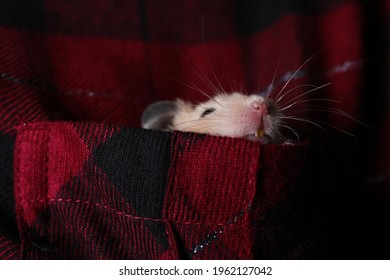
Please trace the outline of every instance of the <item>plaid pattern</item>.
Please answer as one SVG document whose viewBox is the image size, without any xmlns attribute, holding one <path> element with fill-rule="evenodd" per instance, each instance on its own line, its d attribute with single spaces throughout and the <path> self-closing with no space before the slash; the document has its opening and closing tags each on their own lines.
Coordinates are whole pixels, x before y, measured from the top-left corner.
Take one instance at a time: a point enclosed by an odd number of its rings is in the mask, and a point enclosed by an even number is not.
<svg viewBox="0 0 390 280">
<path fill-rule="evenodd" d="M 386 17 L 390 10 L 388 1 L 333 0 L 329 1 L 142 1 L 83 1 L 79 3 L 63 0 L 7 0 L 0 3 L 0 259 L 230 259 L 389 258 L 390 244 L 385 223 L 389 209 L 389 138 L 385 132 L 390 130 L 386 76 L 389 72 L 386 43 L 388 31 Z M 305 88 L 294 88 L 306 84 L 332 84 L 306 97 L 308 101 L 301 104 L 301 116 L 328 124 L 326 134 L 314 126 L 291 123 L 304 141 L 295 145 L 263 145 L 245 140 L 177 132 L 146 131 L 139 128 L 140 116 L 147 105 L 157 100 L 181 98 L 196 102 L 206 99 L 197 89 L 213 94 L 214 86 L 251 93 L 270 89 L 276 95 L 296 70 L 296 74 L 284 91 L 292 90 L 286 100 L 293 100 L 303 94 Z M 342 102 L 326 104 L 335 113 L 316 111 L 317 103 L 314 99 L 336 99 Z M 334 110 L 341 110 L 369 124 L 372 130 Z M 356 138 L 345 135 L 334 127 L 356 134 Z"/>
</svg>

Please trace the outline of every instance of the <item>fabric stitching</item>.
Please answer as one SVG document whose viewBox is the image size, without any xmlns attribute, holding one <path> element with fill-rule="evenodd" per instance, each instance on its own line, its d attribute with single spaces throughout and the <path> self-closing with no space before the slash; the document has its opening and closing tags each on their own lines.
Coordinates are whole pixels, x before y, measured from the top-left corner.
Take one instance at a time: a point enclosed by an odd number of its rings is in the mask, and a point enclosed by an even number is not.
<svg viewBox="0 0 390 280">
<path fill-rule="evenodd" d="M 175 239 L 171 225 L 169 222 L 166 222 L 165 225 L 165 232 L 167 236 L 169 244 L 169 246 L 173 255 L 173 258 L 178 259 L 179 259 L 179 252 L 177 244 L 175 241 Z"/>
<path fill-rule="evenodd" d="M 58 198 L 56 199 L 52 198 L 48 199 L 47 202 L 51 202 L 67 204 L 73 203 L 93 205 L 100 208 L 115 212 L 115 214 L 126 217 L 131 219 L 143 221 L 147 221 L 165 223 L 172 223 L 185 225 L 202 226 L 228 226 L 232 225 L 231 220 L 235 218 L 237 215 L 230 219 L 224 223 L 195 223 L 188 221 L 184 221 L 176 220 L 178 221 L 167 219 L 158 219 L 149 217 L 135 216 L 122 211 L 118 211 L 115 209 L 103 204 L 91 201 L 86 200 L 74 199 L 68 199 Z M 251 210 L 250 205 L 239 211 L 240 215 L 241 215 Z M 21 201 L 23 202 L 36 202 L 45 201 L 47 199 L 43 198 L 42 199 L 26 200 Z"/>
</svg>

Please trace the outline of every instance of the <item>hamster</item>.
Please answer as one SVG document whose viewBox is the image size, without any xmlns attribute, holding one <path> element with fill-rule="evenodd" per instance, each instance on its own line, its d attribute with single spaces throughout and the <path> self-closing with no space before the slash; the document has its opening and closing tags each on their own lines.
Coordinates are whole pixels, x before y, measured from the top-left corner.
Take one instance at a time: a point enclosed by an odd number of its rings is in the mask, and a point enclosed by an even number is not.
<svg viewBox="0 0 390 280">
<path fill-rule="evenodd" d="M 149 105 L 144 112 L 141 119 L 142 127 L 146 129 L 175 130 L 199 133 L 204 133 L 212 135 L 232 137 L 241 137 L 265 143 L 280 143 L 286 140 L 281 133 L 283 116 L 277 105 L 272 99 L 255 94 L 249 95 L 236 92 L 228 94 L 226 93 L 216 95 L 203 103 L 195 104 L 178 99 L 175 101 L 160 101 Z"/>
</svg>

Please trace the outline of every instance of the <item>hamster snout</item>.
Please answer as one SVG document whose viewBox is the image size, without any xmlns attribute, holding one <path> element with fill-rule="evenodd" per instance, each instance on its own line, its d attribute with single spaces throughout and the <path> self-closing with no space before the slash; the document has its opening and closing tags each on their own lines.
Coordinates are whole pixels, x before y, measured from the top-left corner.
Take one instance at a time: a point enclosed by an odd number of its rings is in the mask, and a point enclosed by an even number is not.
<svg viewBox="0 0 390 280">
<path fill-rule="evenodd" d="M 277 115 L 272 112 L 276 111 L 271 106 L 271 101 L 260 96 L 254 95 L 248 96 L 250 97 L 244 96 L 248 99 L 243 102 L 237 102 L 237 104 L 232 104 L 232 107 L 237 106 L 237 114 L 231 124 L 231 134 L 227 134 L 227 136 L 246 137 L 255 140 L 261 140 L 265 141 L 264 137 L 269 137 L 276 133 L 275 129 L 279 122 Z M 233 135 L 236 131 L 237 135 Z"/>
<path fill-rule="evenodd" d="M 253 100 L 250 104 L 250 106 L 252 110 L 252 114 L 249 118 L 249 124 L 252 124 L 254 128 L 257 128 L 254 134 L 255 134 L 256 137 L 263 137 L 264 135 L 265 130 L 264 121 L 265 117 L 268 113 L 268 107 L 267 103 L 263 100 Z"/>
<path fill-rule="evenodd" d="M 257 111 L 262 114 L 267 114 L 268 112 L 268 108 L 267 103 L 266 105 L 264 101 L 256 100 L 255 100 L 251 102 L 251 106 L 254 111 Z"/>
</svg>

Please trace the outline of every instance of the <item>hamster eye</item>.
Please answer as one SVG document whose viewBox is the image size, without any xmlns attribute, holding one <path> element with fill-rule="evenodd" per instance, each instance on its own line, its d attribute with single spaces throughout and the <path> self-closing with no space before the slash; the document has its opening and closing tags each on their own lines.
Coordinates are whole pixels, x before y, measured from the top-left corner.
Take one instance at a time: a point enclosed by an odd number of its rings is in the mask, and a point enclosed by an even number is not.
<svg viewBox="0 0 390 280">
<path fill-rule="evenodd" d="M 214 108 L 209 108 L 205 110 L 200 117 L 201 118 L 202 118 L 212 113 L 217 109 Z"/>
</svg>

